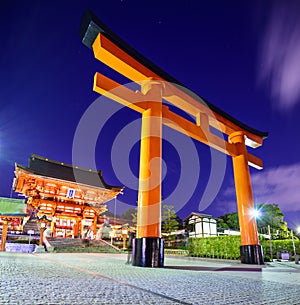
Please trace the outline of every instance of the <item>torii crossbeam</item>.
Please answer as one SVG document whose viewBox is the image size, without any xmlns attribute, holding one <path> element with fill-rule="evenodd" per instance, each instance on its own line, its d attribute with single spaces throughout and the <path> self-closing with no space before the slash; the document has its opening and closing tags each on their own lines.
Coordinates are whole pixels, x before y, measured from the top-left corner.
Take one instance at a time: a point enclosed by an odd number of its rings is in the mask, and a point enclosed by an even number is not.
<svg viewBox="0 0 300 305">
<path fill-rule="evenodd" d="M 87 11 L 83 16 L 81 24 L 81 37 L 84 44 L 93 50 L 95 57 L 100 61 L 134 82 L 140 84 L 141 92 L 135 92 L 99 73 L 94 74 L 94 90 L 142 114 L 142 121 L 139 184 L 137 225 L 137 235 L 133 244 L 133 265 L 144 267 L 162 267 L 164 259 L 163 241 L 161 237 L 161 167 L 162 145 L 162 124 L 168 126 L 216 149 L 232 157 L 241 235 L 241 262 L 251 264 L 263 264 L 262 248 L 259 244 L 256 221 L 250 214 L 254 206 L 249 169 L 249 165 L 258 169 L 262 169 L 262 161 L 248 152 L 246 146 L 254 148 L 261 146 L 268 133 L 256 130 L 244 124 L 185 88 L 180 83 L 136 51 L 120 38 L 106 27 L 91 11 Z M 189 114 L 195 121 L 189 120 L 171 111 L 168 106 L 164 104 L 163 99 Z M 228 142 L 210 130 L 213 128 L 228 136 Z"/>
</svg>

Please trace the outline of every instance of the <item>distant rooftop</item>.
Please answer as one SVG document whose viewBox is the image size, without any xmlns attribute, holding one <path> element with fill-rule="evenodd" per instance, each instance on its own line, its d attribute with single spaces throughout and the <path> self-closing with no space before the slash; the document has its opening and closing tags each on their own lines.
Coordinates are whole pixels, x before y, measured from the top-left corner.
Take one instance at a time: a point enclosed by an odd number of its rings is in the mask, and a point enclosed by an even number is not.
<svg viewBox="0 0 300 305">
<path fill-rule="evenodd" d="M 212 216 L 212 215 L 201 213 L 195 212 L 190 213 L 184 220 L 185 221 L 186 221 L 193 216 L 195 216 L 199 218 L 210 218 L 217 219 L 217 218 Z"/>
</svg>

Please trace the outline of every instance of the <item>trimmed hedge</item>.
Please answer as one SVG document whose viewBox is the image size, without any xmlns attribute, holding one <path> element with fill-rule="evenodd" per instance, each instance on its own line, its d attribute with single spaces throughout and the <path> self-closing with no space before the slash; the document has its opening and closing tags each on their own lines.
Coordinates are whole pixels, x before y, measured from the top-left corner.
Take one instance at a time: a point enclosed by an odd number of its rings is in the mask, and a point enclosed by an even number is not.
<svg viewBox="0 0 300 305">
<path fill-rule="evenodd" d="M 188 246 L 189 254 L 190 256 L 201 257 L 213 258 L 224 259 L 231 259 L 236 260 L 240 258 L 240 236 L 222 236 L 202 238 L 189 238 Z"/>
<path fill-rule="evenodd" d="M 188 247 L 189 252 L 189 256 L 198 257 L 210 258 L 227 259 L 231 259 L 236 260 L 240 259 L 240 235 L 234 235 L 232 236 L 220 236 L 216 237 L 196 238 L 189 238 Z M 288 252 L 294 255 L 293 244 L 291 239 L 284 240 L 272 240 L 272 246 L 273 258 L 277 258 L 277 253 Z M 263 248 L 263 250 L 265 261 L 270 261 L 270 240 L 261 240 L 260 242 Z M 300 255 L 300 245 L 299 241 L 296 237 L 295 240 L 296 253 Z"/>
<path fill-rule="evenodd" d="M 288 252 L 292 254 L 293 257 L 294 255 L 294 251 L 293 244 L 291 239 L 286 239 L 284 240 L 272 240 L 272 248 L 273 258 L 280 258 L 280 256 L 278 257 L 277 253 Z M 270 240 L 262 240 L 264 241 L 260 241 L 263 248 L 263 250 L 265 258 L 269 258 L 270 256 Z M 295 238 L 294 243 L 295 243 L 296 253 L 300 255 L 300 245 L 299 240 Z"/>
</svg>

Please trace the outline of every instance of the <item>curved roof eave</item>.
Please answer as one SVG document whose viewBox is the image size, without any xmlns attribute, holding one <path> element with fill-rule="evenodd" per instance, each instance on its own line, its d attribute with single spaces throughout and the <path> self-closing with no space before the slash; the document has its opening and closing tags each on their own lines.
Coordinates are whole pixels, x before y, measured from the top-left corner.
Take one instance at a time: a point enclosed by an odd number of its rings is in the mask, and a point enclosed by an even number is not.
<svg viewBox="0 0 300 305">
<path fill-rule="evenodd" d="M 88 185 L 92 187 L 98 187 L 108 189 L 113 191 L 120 192 L 124 189 L 124 186 L 114 186 L 107 184 L 104 180 L 101 169 L 97 171 L 74 166 L 39 156 L 35 154 L 32 154 L 29 160 L 28 167 L 17 164 L 15 165 L 22 169 L 30 172 L 35 175 L 73 182 Z M 102 185 L 98 185 L 99 179 L 99 178 Z"/>
</svg>

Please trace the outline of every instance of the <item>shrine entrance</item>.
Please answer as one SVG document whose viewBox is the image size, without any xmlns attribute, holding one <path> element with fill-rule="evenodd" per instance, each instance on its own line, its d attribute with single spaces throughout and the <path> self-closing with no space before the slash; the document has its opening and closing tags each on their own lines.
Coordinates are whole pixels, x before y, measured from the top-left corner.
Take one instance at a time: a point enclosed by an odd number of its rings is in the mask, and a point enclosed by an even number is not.
<svg viewBox="0 0 300 305">
<path fill-rule="evenodd" d="M 123 189 L 122 187 L 111 186 L 105 183 L 101 171 L 97 171 L 76 167 L 35 155 L 32 155 L 29 160 L 28 168 L 17 164 L 15 166 L 15 178 L 13 187 L 14 191 L 22 194 L 28 198 L 27 202 L 27 206 L 30 212 L 28 219 L 36 218 L 40 225 L 41 231 L 48 230 L 50 236 L 65 238 L 87 238 L 91 236 L 95 236 L 97 232 L 97 220 L 98 216 L 106 211 L 106 202 L 116 197 Z"/>
<path fill-rule="evenodd" d="M 261 146 L 268 133 L 256 130 L 244 124 L 185 88 L 176 80 L 136 51 L 114 33 L 89 10 L 83 16 L 81 24 L 81 38 L 83 43 L 93 50 L 95 58 L 138 85 L 141 90 L 135 92 L 97 72 L 94 77 L 94 91 L 122 104 L 142 114 L 139 185 L 137 224 L 137 236 L 133 244 L 133 265 L 144 267 L 162 267 L 164 259 L 163 241 L 161 237 L 161 186 L 162 124 L 187 135 L 196 140 L 204 143 L 223 153 L 232 157 L 241 235 L 241 262 L 251 264 L 263 264 L 263 258 L 262 249 L 259 243 L 256 221 L 251 214 L 254 204 L 249 169 L 249 165 L 258 169 L 262 169 L 262 161 L 247 151 L 247 146 L 254 148 Z M 170 110 L 163 100 L 190 115 L 194 119 L 190 120 Z M 214 129 L 225 135 L 225 139 L 212 130 Z"/>
</svg>

